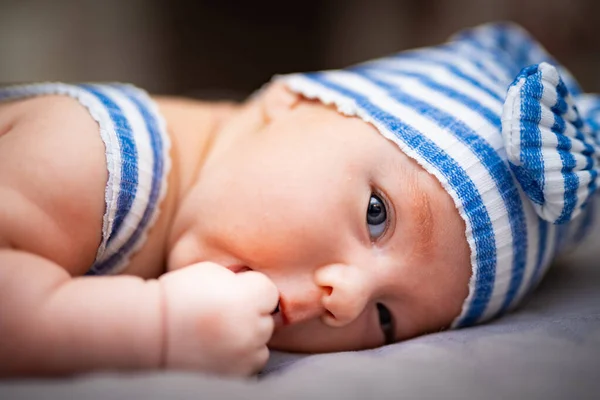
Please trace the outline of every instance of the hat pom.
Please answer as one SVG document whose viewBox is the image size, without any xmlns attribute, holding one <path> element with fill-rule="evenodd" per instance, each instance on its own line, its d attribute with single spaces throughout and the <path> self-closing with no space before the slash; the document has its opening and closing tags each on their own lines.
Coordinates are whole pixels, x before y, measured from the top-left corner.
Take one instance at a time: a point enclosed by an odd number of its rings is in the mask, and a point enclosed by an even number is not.
<svg viewBox="0 0 600 400">
<path fill-rule="evenodd" d="M 582 120 L 573 99 L 555 67 L 547 63 L 542 63 L 524 68 L 509 88 L 503 110 L 502 121 L 502 134 L 510 166 L 518 182 L 531 201 L 538 215 L 543 219 L 556 224 L 566 223 L 578 215 L 596 189 L 598 172 L 598 146 L 595 135 Z"/>
</svg>

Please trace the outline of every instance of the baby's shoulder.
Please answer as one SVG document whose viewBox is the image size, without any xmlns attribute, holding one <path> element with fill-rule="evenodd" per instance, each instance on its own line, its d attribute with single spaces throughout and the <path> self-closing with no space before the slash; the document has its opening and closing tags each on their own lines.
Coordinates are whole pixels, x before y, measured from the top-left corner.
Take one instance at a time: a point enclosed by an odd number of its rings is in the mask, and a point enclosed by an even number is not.
<svg viewBox="0 0 600 400">
<path fill-rule="evenodd" d="M 11 246 L 43 256 L 58 263 L 74 274 L 83 273 L 93 261 L 100 240 L 107 174 L 104 145 L 100 136 L 98 126 L 89 113 L 77 100 L 64 96 L 48 95 L 4 103 L 0 105 L 0 247 Z"/>
</svg>

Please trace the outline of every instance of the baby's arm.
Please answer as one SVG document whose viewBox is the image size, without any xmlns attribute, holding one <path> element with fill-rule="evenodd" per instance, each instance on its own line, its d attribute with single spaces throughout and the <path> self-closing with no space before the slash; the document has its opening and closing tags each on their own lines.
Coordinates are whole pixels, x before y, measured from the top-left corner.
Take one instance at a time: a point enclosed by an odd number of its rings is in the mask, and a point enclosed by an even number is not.
<svg viewBox="0 0 600 400">
<path fill-rule="evenodd" d="M 64 374 L 101 369 L 147 369 L 151 368 L 192 369 L 213 373 L 246 375 L 258 372 L 268 360 L 269 352 L 266 344 L 272 334 L 274 323 L 270 315 L 278 300 L 277 287 L 263 275 L 252 271 L 235 274 L 222 266 L 210 263 L 200 263 L 165 274 L 157 281 L 128 276 L 71 278 L 63 268 L 44 258 L 18 250 L 2 249 L 0 253 L 0 302 L 1 306 L 0 343 L 0 376 Z"/>
<path fill-rule="evenodd" d="M 82 275 L 93 261 L 100 238 L 106 177 L 104 150 L 96 124 L 89 115 L 75 100 L 58 96 L 49 96 L 0 104 L 0 371 L 1 375 L 65 373 L 105 367 L 150 367 L 158 364 L 161 333 L 158 285 L 127 277 L 92 279 L 71 277 Z"/>
<path fill-rule="evenodd" d="M 158 280 L 147 281 L 131 276 L 99 277 L 81 277 L 93 261 L 100 238 L 106 176 L 103 146 L 98 135 L 98 128 L 81 107 L 71 99 L 51 96 L 0 106 L 0 375 L 62 374 L 102 369 L 176 368 L 235 374 L 250 374 L 263 366 L 269 356 L 266 344 L 273 332 L 273 320 L 270 315 L 278 300 L 277 288 L 263 275 L 252 272 L 235 274 L 223 267 L 207 263 L 187 267 L 164 275 Z"/>
<path fill-rule="evenodd" d="M 156 368 L 160 366 L 163 332 L 160 286 L 157 280 L 144 281 L 140 278 L 130 276 L 73 278 L 60 266 L 42 257 L 22 251 L 10 249 L 0 249 L 0 316 L 0 375 L 63 374 L 103 368 L 128 369 Z"/>
</svg>

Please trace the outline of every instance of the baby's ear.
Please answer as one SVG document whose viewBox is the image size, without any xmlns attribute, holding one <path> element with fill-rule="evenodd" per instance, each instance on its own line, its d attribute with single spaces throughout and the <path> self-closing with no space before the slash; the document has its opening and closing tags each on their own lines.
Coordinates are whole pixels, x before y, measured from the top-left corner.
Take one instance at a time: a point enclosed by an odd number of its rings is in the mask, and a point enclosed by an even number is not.
<svg viewBox="0 0 600 400">
<path fill-rule="evenodd" d="M 300 95 L 291 91 L 287 86 L 280 82 L 273 82 L 266 87 L 261 95 L 261 103 L 265 119 L 268 121 L 276 119 L 286 114 L 294 108 L 300 99 Z"/>
</svg>

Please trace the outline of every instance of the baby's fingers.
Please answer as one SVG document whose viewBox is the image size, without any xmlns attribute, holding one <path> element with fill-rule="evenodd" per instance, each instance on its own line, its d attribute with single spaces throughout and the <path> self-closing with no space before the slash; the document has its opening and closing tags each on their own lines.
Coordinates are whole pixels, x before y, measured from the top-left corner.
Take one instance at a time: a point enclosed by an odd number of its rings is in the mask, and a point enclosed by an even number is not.
<svg viewBox="0 0 600 400">
<path fill-rule="evenodd" d="M 262 370 L 265 366 L 269 360 L 270 352 L 267 346 L 263 345 L 257 352 L 256 355 L 254 365 L 251 372 L 251 375 L 255 375 L 262 371 Z"/>
<path fill-rule="evenodd" d="M 270 315 L 277 305 L 279 300 L 279 291 L 273 282 L 265 275 L 261 273 L 253 271 L 248 271 L 236 275 L 243 289 L 247 293 L 249 302 L 250 301 L 256 306 L 261 314 Z"/>
</svg>

